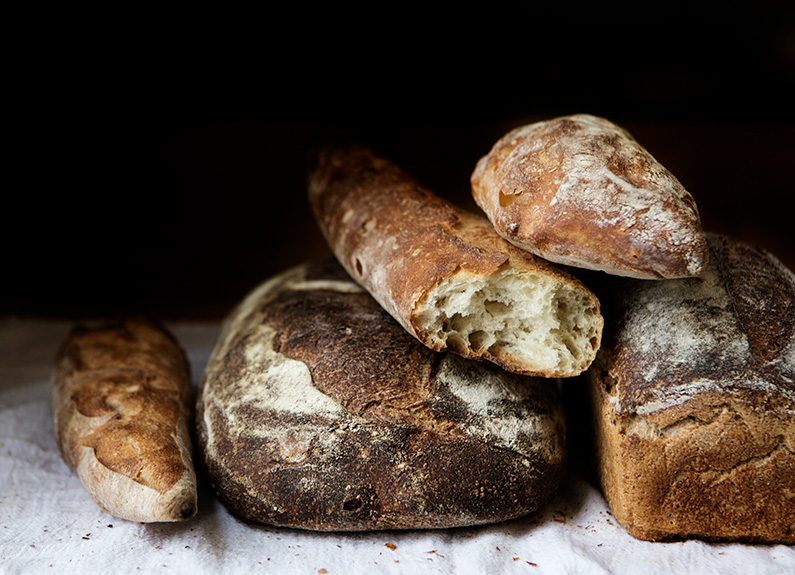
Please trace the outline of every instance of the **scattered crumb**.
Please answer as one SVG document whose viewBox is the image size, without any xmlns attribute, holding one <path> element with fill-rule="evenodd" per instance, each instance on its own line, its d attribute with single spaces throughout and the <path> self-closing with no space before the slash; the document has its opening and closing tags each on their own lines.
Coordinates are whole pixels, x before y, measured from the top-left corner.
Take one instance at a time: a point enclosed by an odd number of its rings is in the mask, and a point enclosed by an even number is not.
<svg viewBox="0 0 795 575">
<path fill-rule="evenodd" d="M 535 563 L 528 561 L 526 561 L 527 564 L 531 566 L 537 567 L 538 565 Z"/>
<path fill-rule="evenodd" d="M 323 568 L 322 568 L 318 570 L 317 573 L 322 575 L 327 573 L 327 570 Z"/>
<path fill-rule="evenodd" d="M 389 548 L 389 549 L 394 551 L 396 548 L 397 546 L 393 543 L 389 542 L 385 544 L 385 547 Z"/>
</svg>

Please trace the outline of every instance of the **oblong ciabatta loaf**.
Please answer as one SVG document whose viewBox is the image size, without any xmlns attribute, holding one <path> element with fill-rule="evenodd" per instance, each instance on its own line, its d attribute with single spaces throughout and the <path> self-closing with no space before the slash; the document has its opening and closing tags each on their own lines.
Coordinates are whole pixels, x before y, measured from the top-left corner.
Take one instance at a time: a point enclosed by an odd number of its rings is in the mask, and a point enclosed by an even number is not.
<svg viewBox="0 0 795 575">
<path fill-rule="evenodd" d="M 555 381 L 512 374 L 490 365 L 430 350 L 412 337 L 331 259 L 290 269 L 258 286 L 226 319 L 204 374 L 197 406 L 198 447 L 215 492 L 230 510 L 253 521 L 308 530 L 333 531 L 454 527 L 495 522 L 530 513 L 544 504 L 557 491 L 566 463 L 565 421 Z"/>
<path fill-rule="evenodd" d="M 101 508 L 119 518 L 141 522 L 164 522 L 185 520 L 195 515 L 197 508 L 197 490 L 189 428 L 192 404 L 188 363 L 183 351 L 171 333 L 162 324 L 140 319 L 130 319 L 91 327 L 78 326 L 71 331 L 58 353 L 51 388 L 51 402 L 57 442 L 64 460 L 75 471 L 90 494 Z"/>
<path fill-rule="evenodd" d="M 579 374 L 591 364 L 600 343 L 603 322 L 598 300 L 582 283 L 550 263 L 516 248 L 501 238 L 486 218 L 461 210 L 431 193 L 391 162 L 375 156 L 369 149 L 349 148 L 322 152 L 310 177 L 309 200 L 321 230 L 340 263 L 405 329 L 430 348 L 439 351 L 449 349 L 468 358 L 486 359 L 512 372 L 549 377 L 567 377 Z"/>
<path fill-rule="evenodd" d="M 699 275 L 706 262 L 708 251 L 695 201 L 671 172 L 664 167 L 625 130 L 603 118 L 579 113 L 515 128 L 502 137 L 477 164 L 471 176 L 473 197 L 503 237 L 518 246 L 551 261 L 631 277 L 647 279 L 690 277 Z"/>
<path fill-rule="evenodd" d="M 712 261 L 701 278 L 654 282 L 627 280 L 612 286 L 615 298 L 605 295 L 603 301 L 608 319 L 603 347 L 588 374 L 594 399 L 598 466 L 604 492 L 616 518 L 635 537 L 654 540 L 683 537 L 795 544 L 795 276 L 769 254 L 726 237 L 709 235 Z"/>
</svg>

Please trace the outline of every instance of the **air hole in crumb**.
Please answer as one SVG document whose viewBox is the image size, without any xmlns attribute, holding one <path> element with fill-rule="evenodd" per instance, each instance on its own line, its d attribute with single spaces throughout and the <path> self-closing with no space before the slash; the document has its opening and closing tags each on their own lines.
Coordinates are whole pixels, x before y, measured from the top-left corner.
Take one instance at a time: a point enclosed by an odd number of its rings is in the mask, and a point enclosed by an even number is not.
<svg viewBox="0 0 795 575">
<path fill-rule="evenodd" d="M 347 511 L 354 511 L 360 508 L 362 504 L 360 500 L 356 499 L 352 499 L 347 501 L 343 505 L 343 509 Z"/>
<path fill-rule="evenodd" d="M 455 331 L 450 331 L 447 335 L 446 341 L 447 345 L 451 350 L 459 352 L 466 352 L 468 349 L 468 343 L 461 335 L 461 334 Z"/>
<path fill-rule="evenodd" d="M 478 330 L 470 334 L 468 338 L 471 346 L 475 351 L 479 351 L 483 349 L 487 340 L 488 336 L 486 332 L 482 330 Z"/>
<path fill-rule="evenodd" d="M 510 306 L 498 301 L 486 300 L 484 304 L 484 308 L 490 315 L 495 316 L 499 316 L 508 314 L 511 310 Z"/>
<path fill-rule="evenodd" d="M 360 259 L 356 257 L 355 262 L 355 267 L 357 272 L 359 276 L 363 276 L 363 266 Z"/>
</svg>

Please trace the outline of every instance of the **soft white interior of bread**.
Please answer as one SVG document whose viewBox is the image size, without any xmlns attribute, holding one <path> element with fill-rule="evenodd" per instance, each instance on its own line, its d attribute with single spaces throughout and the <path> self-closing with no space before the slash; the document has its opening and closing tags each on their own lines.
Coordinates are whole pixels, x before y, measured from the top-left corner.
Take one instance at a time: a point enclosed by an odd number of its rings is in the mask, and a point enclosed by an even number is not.
<svg viewBox="0 0 795 575">
<path fill-rule="evenodd" d="M 558 279 L 518 272 L 509 267 L 489 277 L 483 277 L 461 270 L 443 280 L 427 293 L 418 306 L 414 321 L 422 333 L 453 350 L 471 350 L 478 354 L 510 359 L 528 371 L 545 372 L 559 376 L 584 370 L 592 361 L 597 347 L 600 316 L 589 294 L 573 286 L 561 283 Z"/>
</svg>

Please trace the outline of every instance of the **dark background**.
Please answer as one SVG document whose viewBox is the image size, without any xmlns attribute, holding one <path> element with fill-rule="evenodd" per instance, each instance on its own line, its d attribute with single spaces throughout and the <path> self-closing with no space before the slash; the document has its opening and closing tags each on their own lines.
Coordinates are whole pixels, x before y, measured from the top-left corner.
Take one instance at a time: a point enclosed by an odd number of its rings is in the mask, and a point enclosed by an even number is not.
<svg viewBox="0 0 795 575">
<path fill-rule="evenodd" d="M 792 197 L 795 193 L 795 129 L 792 106 L 795 81 L 795 34 L 791 15 L 779 5 L 762 2 L 753 9 L 697 14 L 691 9 L 650 9 L 631 21 L 596 21 L 593 14 L 565 7 L 542 14 L 531 8 L 481 10 L 457 17 L 388 13 L 357 20 L 330 12 L 265 19 L 240 32 L 226 21 L 223 36 L 214 28 L 173 20 L 150 34 L 125 32 L 119 42 L 112 27 L 88 39 L 74 35 L 56 43 L 13 83 L 18 105 L 10 107 L 3 237 L 5 267 L 0 314 L 68 318 L 139 313 L 169 318 L 218 319 L 255 284 L 290 266 L 330 253 L 315 225 L 305 200 L 307 168 L 319 146 L 362 143 L 389 157 L 441 195 L 472 209 L 468 178 L 476 162 L 508 128 L 578 111 L 601 115 L 625 127 L 680 180 L 696 199 L 706 230 L 727 233 L 770 250 L 795 270 Z M 170 40 L 168 49 L 142 50 Z"/>
</svg>

